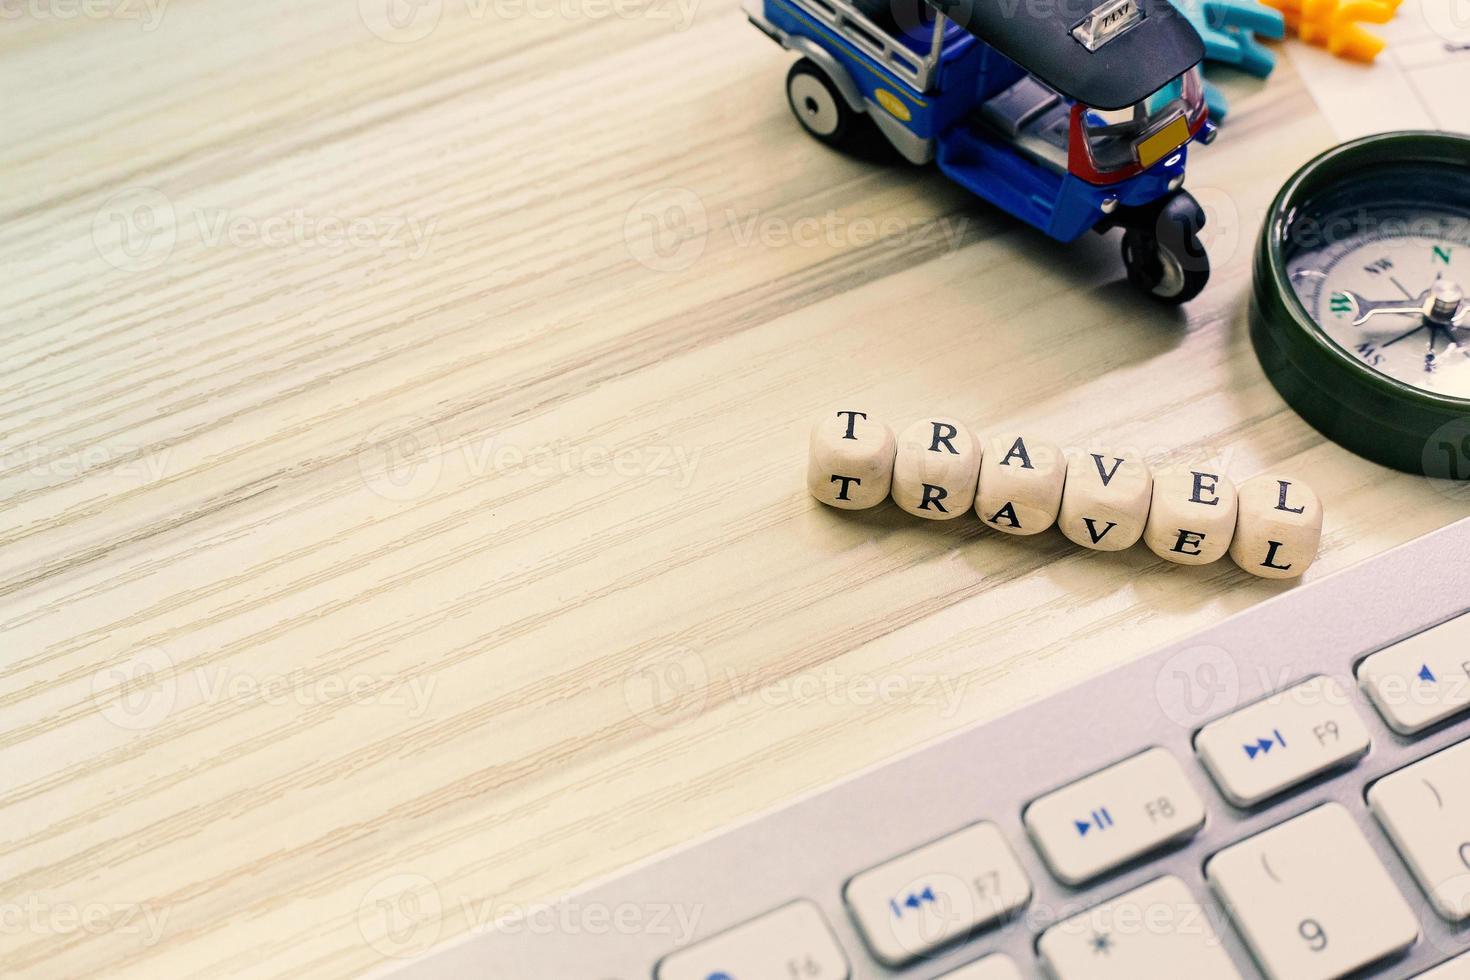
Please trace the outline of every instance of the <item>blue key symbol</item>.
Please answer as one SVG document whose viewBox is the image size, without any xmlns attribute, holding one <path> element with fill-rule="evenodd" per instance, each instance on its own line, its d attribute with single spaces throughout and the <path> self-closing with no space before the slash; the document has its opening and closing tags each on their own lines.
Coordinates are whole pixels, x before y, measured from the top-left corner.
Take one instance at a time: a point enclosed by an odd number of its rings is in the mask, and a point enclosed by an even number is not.
<svg viewBox="0 0 1470 980">
<path fill-rule="evenodd" d="M 1086 837 L 1088 833 L 1094 829 L 1102 832 L 1115 825 L 1108 808 L 1104 807 L 1099 810 L 1092 811 L 1089 820 L 1074 820 L 1073 823 L 1080 837 Z"/>
<path fill-rule="evenodd" d="M 1267 755 L 1274 748 L 1278 746 L 1284 749 L 1288 746 L 1279 729 L 1272 732 L 1272 737 L 1261 738 L 1252 743 L 1246 743 L 1243 747 L 1245 752 L 1251 760 Z"/>
</svg>

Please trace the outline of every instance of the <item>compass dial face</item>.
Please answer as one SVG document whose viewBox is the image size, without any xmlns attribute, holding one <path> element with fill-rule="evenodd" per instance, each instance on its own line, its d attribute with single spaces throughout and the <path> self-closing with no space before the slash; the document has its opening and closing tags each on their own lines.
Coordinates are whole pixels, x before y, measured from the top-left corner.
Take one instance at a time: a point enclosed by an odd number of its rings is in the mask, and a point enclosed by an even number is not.
<svg viewBox="0 0 1470 980">
<path fill-rule="evenodd" d="M 1268 378 L 1287 403 L 1320 432 L 1359 455 L 1402 471 L 1470 488 L 1470 214 L 1470 135 L 1421 131 L 1377 134 L 1328 150 L 1297 171 L 1274 200 L 1256 248 L 1252 299 L 1249 317 L 1251 341 Z"/>
<path fill-rule="evenodd" d="M 1287 258 L 1287 273 L 1304 308 L 1328 338 L 1370 370 L 1426 392 L 1470 400 L 1470 213 L 1450 204 L 1440 205 L 1432 194 L 1422 194 L 1415 200 L 1341 206 L 1317 213 L 1293 230 L 1294 247 Z M 1372 194 L 1371 186 L 1360 186 L 1361 193 Z"/>
</svg>

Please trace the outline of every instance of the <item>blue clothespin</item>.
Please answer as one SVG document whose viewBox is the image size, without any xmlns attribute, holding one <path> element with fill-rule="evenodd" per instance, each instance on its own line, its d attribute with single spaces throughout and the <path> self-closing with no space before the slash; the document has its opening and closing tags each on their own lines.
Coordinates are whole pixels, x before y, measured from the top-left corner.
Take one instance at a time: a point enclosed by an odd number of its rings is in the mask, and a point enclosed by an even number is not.
<svg viewBox="0 0 1470 980">
<path fill-rule="evenodd" d="M 1207 61 L 1231 66 L 1255 76 L 1265 78 L 1273 72 L 1276 61 L 1274 54 L 1260 43 L 1258 38 L 1281 39 L 1285 34 L 1285 22 L 1281 13 L 1255 0 L 1173 0 L 1204 40 Z M 1206 97 L 1212 118 L 1219 122 L 1228 114 L 1228 100 L 1217 86 L 1206 82 Z"/>
</svg>

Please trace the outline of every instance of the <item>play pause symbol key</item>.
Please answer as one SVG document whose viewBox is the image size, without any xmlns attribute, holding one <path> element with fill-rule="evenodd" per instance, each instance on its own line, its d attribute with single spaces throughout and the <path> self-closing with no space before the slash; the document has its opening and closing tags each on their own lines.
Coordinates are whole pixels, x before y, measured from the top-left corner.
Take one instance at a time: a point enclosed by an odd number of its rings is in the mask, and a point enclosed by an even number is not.
<svg viewBox="0 0 1470 980">
<path fill-rule="evenodd" d="M 1035 800 L 1026 808 L 1023 819 L 1029 833 L 1054 875 L 1065 884 L 1079 885 L 1170 844 L 1192 837 L 1205 823 L 1205 808 L 1174 755 L 1155 747 Z"/>
<path fill-rule="evenodd" d="M 1105 830 L 1114 825 L 1111 815 L 1106 808 L 1099 810 L 1094 810 L 1088 819 L 1073 821 L 1080 836 L 1084 837 L 1093 830 Z"/>
</svg>

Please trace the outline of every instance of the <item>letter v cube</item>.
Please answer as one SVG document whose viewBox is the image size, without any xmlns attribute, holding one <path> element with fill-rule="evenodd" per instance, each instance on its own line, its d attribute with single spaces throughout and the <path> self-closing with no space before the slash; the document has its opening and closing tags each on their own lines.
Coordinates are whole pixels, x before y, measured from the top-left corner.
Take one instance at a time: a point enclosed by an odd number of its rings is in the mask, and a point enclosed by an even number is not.
<svg viewBox="0 0 1470 980">
<path fill-rule="evenodd" d="M 1152 472 L 1139 456 L 1128 453 L 1103 450 L 1098 452 L 1070 454 L 1068 463 L 1059 526 L 1068 539 L 1083 547 L 1100 551 L 1122 551 L 1134 545 L 1143 534 L 1150 508 L 1152 489 Z"/>
</svg>

